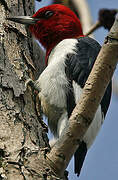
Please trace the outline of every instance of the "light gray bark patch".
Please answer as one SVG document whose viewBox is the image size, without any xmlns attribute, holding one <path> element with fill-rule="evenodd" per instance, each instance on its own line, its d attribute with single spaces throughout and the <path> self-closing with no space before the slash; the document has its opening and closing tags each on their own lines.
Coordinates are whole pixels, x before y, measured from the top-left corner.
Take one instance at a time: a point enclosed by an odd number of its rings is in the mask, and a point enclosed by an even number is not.
<svg viewBox="0 0 118 180">
<path fill-rule="evenodd" d="M 2 55 L 0 59 L 0 86 L 7 88 L 13 89 L 13 90 L 15 97 L 19 97 L 22 93 L 23 95 L 25 91 L 25 88 L 24 81 L 18 78 L 17 74 L 15 72 L 14 67 L 10 62 L 8 59 L 8 58 L 5 52 L 4 45 L 5 44 L 2 44 L 0 45 L 1 49 L 0 51 Z M 6 59 L 8 60 L 5 60 Z"/>
<path fill-rule="evenodd" d="M 5 10 L 10 12 L 10 9 L 9 9 L 6 1 L 5 0 L 1 0 L 0 3 L 0 4 L 4 6 Z"/>
</svg>

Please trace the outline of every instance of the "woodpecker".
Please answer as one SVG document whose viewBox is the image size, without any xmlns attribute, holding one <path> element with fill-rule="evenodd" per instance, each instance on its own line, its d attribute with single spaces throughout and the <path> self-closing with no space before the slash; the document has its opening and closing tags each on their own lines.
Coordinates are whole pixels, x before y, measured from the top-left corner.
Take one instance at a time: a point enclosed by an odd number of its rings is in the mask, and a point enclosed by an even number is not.
<svg viewBox="0 0 118 180">
<path fill-rule="evenodd" d="M 93 66 L 101 47 L 97 41 L 89 37 L 85 37 L 83 33 L 80 21 L 73 11 L 72 12 L 69 8 L 59 4 L 54 4 L 42 8 L 37 11 L 33 16 L 23 16 L 8 18 L 7 19 L 15 22 L 23 24 L 28 25 L 30 31 L 35 38 L 43 45 L 46 50 L 46 67 L 35 83 L 35 87 L 39 90 L 39 96 L 41 101 L 41 105 L 44 113 L 48 118 L 48 123 L 49 127 L 55 138 L 55 141 L 60 137 L 64 130 L 68 122 L 70 116 L 73 110 L 80 98 L 81 93 L 84 86 Z M 111 82 L 110 82 L 101 101 L 94 118 L 81 143 L 74 155 L 75 163 L 75 173 L 79 176 L 84 160 L 88 150 L 89 149 L 98 133 L 106 115 L 110 103 L 111 95 Z"/>
</svg>

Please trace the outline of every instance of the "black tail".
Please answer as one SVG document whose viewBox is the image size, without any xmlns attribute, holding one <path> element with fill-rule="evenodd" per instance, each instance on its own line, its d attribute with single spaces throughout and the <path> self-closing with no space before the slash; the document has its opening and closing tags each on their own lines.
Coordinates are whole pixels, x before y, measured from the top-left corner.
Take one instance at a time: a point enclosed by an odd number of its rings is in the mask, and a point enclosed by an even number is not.
<svg viewBox="0 0 118 180">
<path fill-rule="evenodd" d="M 74 155 L 74 159 L 75 167 L 74 165 L 75 171 L 74 169 L 75 173 L 75 175 L 76 173 L 78 177 L 80 174 L 81 169 L 86 155 L 87 151 L 87 146 L 85 142 L 83 140 L 79 147 L 76 151 Z"/>
</svg>

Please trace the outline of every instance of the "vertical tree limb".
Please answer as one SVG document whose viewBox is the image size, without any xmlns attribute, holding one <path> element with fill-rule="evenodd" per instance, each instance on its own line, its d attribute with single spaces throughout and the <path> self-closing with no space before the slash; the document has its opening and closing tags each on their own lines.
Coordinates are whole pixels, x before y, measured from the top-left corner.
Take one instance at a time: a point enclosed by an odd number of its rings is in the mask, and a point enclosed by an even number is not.
<svg viewBox="0 0 118 180">
<path fill-rule="evenodd" d="M 38 64 L 42 62 L 44 56 L 35 51 L 41 52 L 40 47 L 34 47 L 34 43 L 28 32 L 25 27 L 19 24 L 10 23 L 5 20 L 7 15 L 11 16 L 27 14 L 32 15 L 34 11 L 34 6 L 33 1 L 29 0 L 21 1 L 14 0 L 14 1 L 7 0 L 9 1 L 2 0 L 0 3 L 0 43 L 0 179 L 16 180 L 24 180 L 39 179 L 40 175 L 42 177 L 44 175 L 39 173 L 38 169 L 41 169 L 42 161 L 37 164 L 36 160 L 40 153 L 40 157 L 44 157 L 45 154 L 49 147 L 45 128 L 43 128 L 42 119 L 37 115 L 35 103 L 35 96 L 30 89 L 26 89 L 24 84 L 26 79 L 30 77 L 35 78 L 37 68 L 41 72 L 43 69 L 43 65 L 36 68 L 34 67 L 36 63 Z"/>
<path fill-rule="evenodd" d="M 82 23 L 83 30 L 84 34 L 89 30 L 92 24 L 92 19 L 90 11 L 88 4 L 86 0 L 81 0 L 83 1 L 79 0 L 71 0 L 71 1 L 73 4 L 75 8 L 79 14 L 81 23 Z"/>
</svg>

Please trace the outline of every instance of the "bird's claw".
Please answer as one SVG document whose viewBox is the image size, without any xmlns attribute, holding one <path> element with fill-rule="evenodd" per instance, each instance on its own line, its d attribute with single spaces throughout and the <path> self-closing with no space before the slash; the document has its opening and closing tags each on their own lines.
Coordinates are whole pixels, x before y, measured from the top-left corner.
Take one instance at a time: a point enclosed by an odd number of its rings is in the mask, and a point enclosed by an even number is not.
<svg viewBox="0 0 118 180">
<path fill-rule="evenodd" d="M 28 86 L 32 86 L 30 87 L 34 88 L 34 84 L 35 82 L 31 79 L 30 78 L 26 80 L 25 85 L 26 89 Z"/>
<path fill-rule="evenodd" d="M 25 84 L 26 90 L 29 85 L 32 89 L 37 91 L 40 92 L 40 87 L 39 89 L 37 81 L 33 81 L 33 80 L 29 78 L 29 79 L 26 80 Z"/>
</svg>

